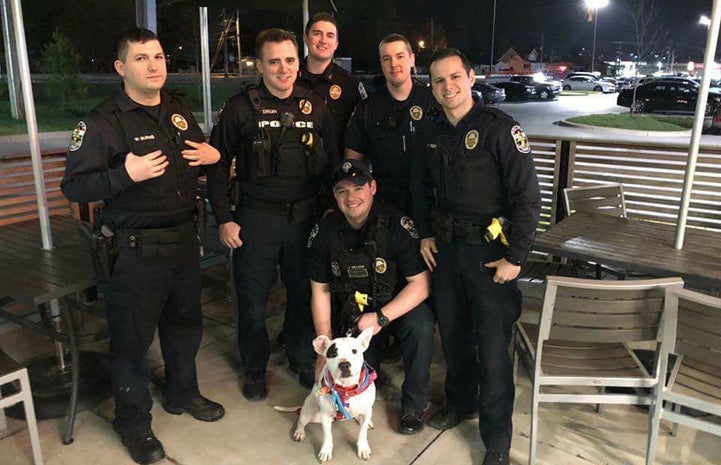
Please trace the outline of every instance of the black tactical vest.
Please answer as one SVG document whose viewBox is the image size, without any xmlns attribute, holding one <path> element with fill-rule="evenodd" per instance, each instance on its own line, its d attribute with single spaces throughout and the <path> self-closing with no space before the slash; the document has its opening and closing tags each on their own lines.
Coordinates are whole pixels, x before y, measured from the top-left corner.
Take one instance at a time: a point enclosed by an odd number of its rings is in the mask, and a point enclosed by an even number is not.
<svg viewBox="0 0 721 465">
<path fill-rule="evenodd" d="M 388 250 L 389 228 L 389 216 L 378 212 L 373 223 L 369 224 L 362 241 L 357 250 L 349 250 L 338 233 L 331 235 L 331 243 L 329 247 L 331 267 L 333 279 L 330 285 L 331 293 L 338 295 L 340 302 L 344 302 L 351 293 L 358 291 L 369 294 L 374 300 L 374 310 L 379 308 L 388 303 L 394 296 L 397 284 L 397 266 L 389 260 Z"/>
<path fill-rule="evenodd" d="M 281 104 L 272 108 L 264 107 L 256 87 L 251 87 L 248 91 L 248 96 L 253 108 L 258 129 L 251 143 L 251 156 L 246 157 L 244 175 L 247 180 L 275 186 L 296 186 L 310 183 L 313 177 L 322 175 L 327 164 L 327 159 L 318 130 L 320 122 L 310 100 L 291 97 Z"/>
</svg>

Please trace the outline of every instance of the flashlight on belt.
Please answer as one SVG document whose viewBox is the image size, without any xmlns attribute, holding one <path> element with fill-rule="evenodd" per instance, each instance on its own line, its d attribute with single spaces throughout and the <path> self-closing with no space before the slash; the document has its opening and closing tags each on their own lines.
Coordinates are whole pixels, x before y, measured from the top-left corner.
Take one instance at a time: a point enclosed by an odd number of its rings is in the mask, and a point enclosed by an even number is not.
<svg viewBox="0 0 721 465">
<path fill-rule="evenodd" d="M 506 246 L 510 245 L 509 244 L 506 233 L 510 226 L 510 222 L 506 218 L 502 217 L 493 218 L 490 224 L 487 228 L 484 234 L 484 238 L 487 242 L 491 242 L 495 240 L 500 237 L 501 243 Z"/>
</svg>

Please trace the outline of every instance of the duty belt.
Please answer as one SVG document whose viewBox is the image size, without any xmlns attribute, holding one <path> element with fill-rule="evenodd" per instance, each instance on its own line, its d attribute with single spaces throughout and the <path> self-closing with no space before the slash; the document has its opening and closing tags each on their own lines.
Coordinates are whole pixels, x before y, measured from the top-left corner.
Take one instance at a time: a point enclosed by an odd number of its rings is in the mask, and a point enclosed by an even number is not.
<svg viewBox="0 0 721 465">
<path fill-rule="evenodd" d="M 153 257 L 168 257 L 176 254 L 178 244 L 189 237 L 194 237 L 196 233 L 196 226 L 193 221 L 189 221 L 181 225 L 167 228 L 143 229 L 123 229 L 117 231 L 118 242 L 118 246 L 138 249 L 144 258 Z"/>
<path fill-rule="evenodd" d="M 310 217 L 315 213 L 318 201 L 317 197 L 313 196 L 296 202 L 288 203 L 266 201 L 253 198 L 246 195 L 241 198 L 241 205 L 256 210 L 272 214 L 286 217 L 289 223 L 293 223 L 296 220 L 303 220 Z"/>
</svg>

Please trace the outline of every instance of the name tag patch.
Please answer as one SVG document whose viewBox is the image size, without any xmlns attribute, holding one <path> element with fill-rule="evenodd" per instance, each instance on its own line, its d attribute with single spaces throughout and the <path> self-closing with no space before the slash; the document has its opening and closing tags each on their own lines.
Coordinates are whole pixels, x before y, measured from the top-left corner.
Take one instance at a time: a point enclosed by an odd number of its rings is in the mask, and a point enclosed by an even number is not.
<svg viewBox="0 0 721 465">
<path fill-rule="evenodd" d="M 365 265 L 350 265 L 346 270 L 350 278 L 362 278 L 369 277 L 368 271 Z"/>
</svg>

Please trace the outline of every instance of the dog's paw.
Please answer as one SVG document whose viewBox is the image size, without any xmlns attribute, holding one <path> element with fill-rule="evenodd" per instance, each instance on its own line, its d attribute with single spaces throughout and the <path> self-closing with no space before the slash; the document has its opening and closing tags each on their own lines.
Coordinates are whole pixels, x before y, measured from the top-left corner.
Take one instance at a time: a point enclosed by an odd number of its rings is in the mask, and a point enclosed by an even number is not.
<svg viewBox="0 0 721 465">
<path fill-rule="evenodd" d="M 293 440 L 296 441 L 303 441 L 305 437 L 305 430 L 303 429 L 297 429 L 293 434 Z"/>
<path fill-rule="evenodd" d="M 369 460 L 369 459 L 371 455 L 371 450 L 368 442 L 366 441 L 362 441 L 357 444 L 357 454 L 360 459 L 365 460 Z"/>
<path fill-rule="evenodd" d="M 324 446 L 322 446 L 318 454 L 318 460 L 322 463 L 328 462 L 328 461 L 332 459 L 332 444 L 330 447 Z"/>
</svg>

